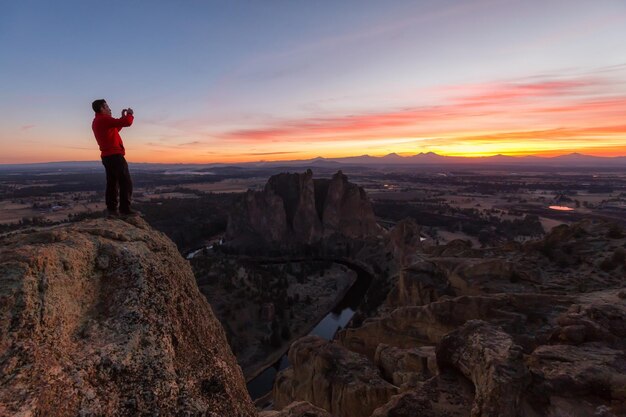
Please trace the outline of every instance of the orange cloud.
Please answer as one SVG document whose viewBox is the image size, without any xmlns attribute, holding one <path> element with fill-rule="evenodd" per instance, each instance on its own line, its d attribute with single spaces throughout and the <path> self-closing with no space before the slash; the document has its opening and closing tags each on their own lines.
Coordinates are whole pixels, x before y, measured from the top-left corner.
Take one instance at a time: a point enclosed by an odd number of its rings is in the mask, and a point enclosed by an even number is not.
<svg viewBox="0 0 626 417">
<path fill-rule="evenodd" d="M 547 152 L 551 149 L 582 149 L 599 148 L 624 153 L 620 144 L 626 142 L 626 126 L 623 122 L 626 111 L 626 94 L 606 96 L 607 82 L 585 80 L 542 80 L 531 82 L 485 84 L 447 88 L 449 97 L 441 104 L 379 112 L 285 121 L 256 129 L 242 129 L 223 133 L 220 138 L 238 143 L 297 144 L 309 147 L 315 144 L 343 143 L 347 146 L 360 142 L 363 146 L 383 141 L 404 140 L 403 144 L 395 149 L 384 147 L 379 150 L 410 152 L 433 150 L 449 154 L 530 153 Z"/>
</svg>

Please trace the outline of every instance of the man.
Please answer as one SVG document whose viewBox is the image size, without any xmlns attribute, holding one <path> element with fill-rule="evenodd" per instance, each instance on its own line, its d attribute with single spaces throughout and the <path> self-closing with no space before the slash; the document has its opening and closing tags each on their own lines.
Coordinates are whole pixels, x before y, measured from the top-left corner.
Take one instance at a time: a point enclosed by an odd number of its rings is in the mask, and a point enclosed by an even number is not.
<svg viewBox="0 0 626 417">
<path fill-rule="evenodd" d="M 106 171 L 106 195 L 105 200 L 109 217 L 116 217 L 121 214 L 126 216 L 138 214 L 131 209 L 132 183 L 127 163 L 124 157 L 125 149 L 119 132 L 122 128 L 131 126 L 134 119 L 132 108 L 123 109 L 120 118 L 112 118 L 111 110 L 104 99 L 94 100 L 91 106 L 96 115 L 91 126 L 100 149 L 102 162 Z M 118 208 L 118 189 L 119 191 L 119 211 Z"/>
</svg>

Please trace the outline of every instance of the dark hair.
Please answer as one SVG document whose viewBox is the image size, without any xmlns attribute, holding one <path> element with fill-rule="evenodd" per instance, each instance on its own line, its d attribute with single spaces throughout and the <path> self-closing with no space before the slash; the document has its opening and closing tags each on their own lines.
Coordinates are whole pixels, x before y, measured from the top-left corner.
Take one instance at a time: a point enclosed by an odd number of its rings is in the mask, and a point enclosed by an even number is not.
<svg viewBox="0 0 626 417">
<path fill-rule="evenodd" d="M 104 99 L 99 99 L 92 102 L 92 109 L 93 109 L 95 113 L 100 113 L 102 107 L 106 102 L 106 100 Z"/>
</svg>

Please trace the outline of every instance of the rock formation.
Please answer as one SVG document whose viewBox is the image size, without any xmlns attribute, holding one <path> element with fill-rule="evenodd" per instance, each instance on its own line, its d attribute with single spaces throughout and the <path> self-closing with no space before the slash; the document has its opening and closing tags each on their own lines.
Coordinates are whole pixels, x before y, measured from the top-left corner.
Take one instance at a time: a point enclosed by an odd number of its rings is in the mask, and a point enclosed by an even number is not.
<svg viewBox="0 0 626 417">
<path fill-rule="evenodd" d="M 284 173 L 272 176 L 262 191 L 249 190 L 234 206 L 228 219 L 227 236 L 228 246 L 240 250 L 254 248 L 256 252 L 273 248 L 283 250 L 314 245 L 334 236 L 350 239 L 359 239 L 380 233 L 370 202 L 362 188 L 348 181 L 347 177 L 339 171 L 330 179 L 313 179 L 313 172 L 309 170 L 304 173 Z"/>
<path fill-rule="evenodd" d="M 421 227 L 411 218 L 405 218 L 394 225 L 389 234 L 391 246 L 394 256 L 398 260 L 401 265 L 410 265 L 420 260 L 419 252 L 421 251 L 422 245 Z"/>
<path fill-rule="evenodd" d="M 311 393 L 332 385 L 336 378 L 324 370 L 340 369 L 348 351 L 368 359 L 360 367 L 375 370 L 399 393 L 371 412 L 371 417 L 472 417 L 499 416 L 522 417 L 580 417 L 595 416 L 614 417 L 626 415 L 626 262 L 622 254 L 626 238 L 610 232 L 611 224 L 584 222 L 576 225 L 558 227 L 543 240 L 520 245 L 505 245 L 501 248 L 473 249 L 461 241 L 438 247 L 423 248 L 413 264 L 405 266 L 395 277 L 395 283 L 377 310 L 377 314 L 339 332 L 335 341 L 315 347 L 323 353 L 331 345 L 338 354 L 325 354 L 324 366 L 316 371 L 311 370 L 318 354 L 312 347 L 303 359 L 292 361 L 292 367 L 279 374 L 274 396 L 284 402 L 305 399 L 329 411 L 329 406 Z M 411 259 L 410 251 L 399 250 L 405 259 Z M 341 415 L 368 416 L 363 411 Z"/>
<path fill-rule="evenodd" d="M 438 368 L 436 362 L 435 350 L 433 346 L 418 347 L 403 349 L 381 343 L 377 347 L 374 358 L 374 362 L 386 379 L 402 389 L 408 389 L 418 386 L 419 382 L 427 380 L 438 373 Z"/>
<path fill-rule="evenodd" d="M 189 264 L 182 259 L 173 243 L 139 219 L 125 221 L 98 219 L 3 237 L 0 246 L 0 416 L 121 416 L 154 415 L 252 416 L 256 414 L 248 395 L 242 374 L 227 344 L 223 330 L 196 285 Z"/>
<path fill-rule="evenodd" d="M 402 306 L 417 306 L 426 304 L 436 301 L 445 295 L 455 295 L 448 280 L 446 270 L 433 262 L 424 261 L 417 262 L 401 270 L 396 278 L 396 282 L 394 286 L 388 294 L 384 304 L 392 309 Z"/>
<path fill-rule="evenodd" d="M 289 360 L 293 368 L 278 375 L 274 387 L 274 404 L 279 409 L 296 400 L 307 401 L 330 412 L 334 416 L 340 417 L 361 416 L 369 416 L 375 408 L 385 403 L 398 392 L 397 388 L 383 379 L 377 368 L 361 355 L 351 352 L 339 345 L 314 336 L 307 336 L 294 343 L 289 351 Z"/>
<path fill-rule="evenodd" d="M 448 368 L 457 369 L 473 383 L 476 391 L 472 411 L 472 416 L 499 417 L 515 417 L 520 406 L 521 396 L 530 381 L 530 374 L 523 361 L 522 348 L 514 343 L 511 337 L 501 329 L 482 321 L 476 320 L 470 320 L 458 329 L 446 335 L 437 347 L 437 359 L 439 370 L 444 371 Z"/>
<path fill-rule="evenodd" d="M 469 417 L 474 394 L 474 388 L 472 384 L 462 377 L 449 373 L 435 376 L 415 388 L 393 397 L 389 402 L 375 410 L 371 417 Z"/>
</svg>

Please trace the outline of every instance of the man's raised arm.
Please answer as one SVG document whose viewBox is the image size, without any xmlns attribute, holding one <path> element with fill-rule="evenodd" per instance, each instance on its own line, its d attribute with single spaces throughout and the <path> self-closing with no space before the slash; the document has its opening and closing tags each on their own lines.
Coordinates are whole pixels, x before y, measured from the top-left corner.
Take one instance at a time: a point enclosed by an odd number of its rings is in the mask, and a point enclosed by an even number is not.
<svg viewBox="0 0 626 417">
<path fill-rule="evenodd" d="M 118 130 L 124 127 L 128 127 L 132 125 L 134 118 L 132 109 L 123 109 L 121 118 L 107 118 L 105 123 L 108 128 L 118 128 Z"/>
</svg>

